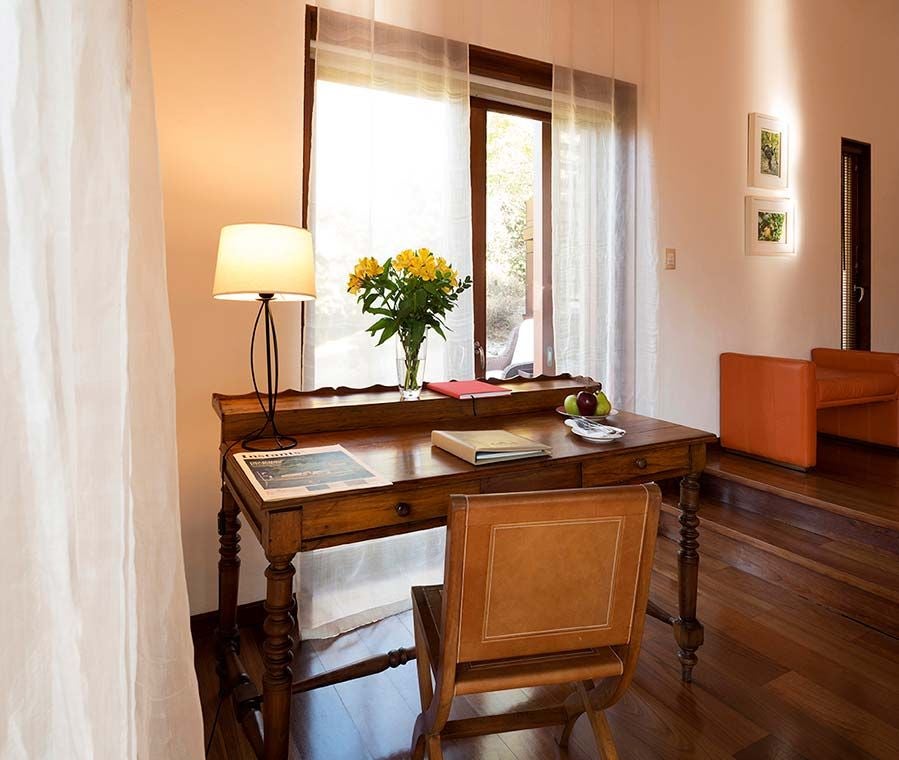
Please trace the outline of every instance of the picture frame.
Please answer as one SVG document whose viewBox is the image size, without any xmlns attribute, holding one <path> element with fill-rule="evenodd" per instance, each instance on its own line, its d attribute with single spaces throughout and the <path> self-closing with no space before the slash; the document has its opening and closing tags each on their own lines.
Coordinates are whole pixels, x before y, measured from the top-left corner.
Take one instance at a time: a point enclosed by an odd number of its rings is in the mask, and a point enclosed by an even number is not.
<svg viewBox="0 0 899 760">
<path fill-rule="evenodd" d="M 795 236 L 795 207 L 793 201 L 788 198 L 746 196 L 745 201 L 745 255 L 768 256 L 792 255 L 796 253 Z"/>
<path fill-rule="evenodd" d="M 789 129 L 787 123 L 774 117 L 759 113 L 750 113 L 749 118 L 748 184 L 752 187 L 783 190 L 788 188 L 789 160 L 790 156 L 789 145 Z"/>
</svg>

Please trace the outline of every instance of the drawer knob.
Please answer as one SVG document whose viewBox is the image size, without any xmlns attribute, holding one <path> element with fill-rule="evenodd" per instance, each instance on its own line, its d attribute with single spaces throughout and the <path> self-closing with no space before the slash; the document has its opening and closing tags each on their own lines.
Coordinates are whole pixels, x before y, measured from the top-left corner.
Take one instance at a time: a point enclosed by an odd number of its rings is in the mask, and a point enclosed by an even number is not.
<svg viewBox="0 0 899 760">
<path fill-rule="evenodd" d="M 411 505 L 406 502 L 398 502 L 395 506 L 395 510 L 397 515 L 401 517 L 407 517 L 411 512 Z"/>
<path fill-rule="evenodd" d="M 641 457 L 641 458 L 636 459 L 634 463 L 637 468 L 643 470 L 641 469 L 646 469 L 648 463 L 645 458 Z"/>
</svg>

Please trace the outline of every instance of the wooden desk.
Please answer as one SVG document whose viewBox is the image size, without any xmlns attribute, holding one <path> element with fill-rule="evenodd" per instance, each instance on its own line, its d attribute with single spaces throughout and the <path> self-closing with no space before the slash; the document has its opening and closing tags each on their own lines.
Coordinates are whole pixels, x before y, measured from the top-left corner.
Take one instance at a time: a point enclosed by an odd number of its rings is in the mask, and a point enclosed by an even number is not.
<svg viewBox="0 0 899 760">
<path fill-rule="evenodd" d="M 231 455 L 241 450 L 237 441 L 263 424 L 264 417 L 255 396 L 213 396 L 213 405 L 222 422 L 223 495 L 218 527 L 220 538 L 219 587 L 218 670 L 224 690 L 231 692 L 237 714 L 257 754 L 266 760 L 285 760 L 288 756 L 291 694 L 328 685 L 403 664 L 415 658 L 414 649 L 402 649 L 295 684 L 292 680 L 293 633 L 297 618 L 292 589 L 296 553 L 444 525 L 450 494 L 524 491 L 583 487 L 680 477 L 679 611 L 675 616 L 650 603 L 649 613 L 673 625 L 684 681 L 689 681 L 704 634 L 697 615 L 699 477 L 704 466 L 706 444 L 717 440 L 712 434 L 649 418 L 621 412 L 614 423 L 628 431 L 623 440 L 602 444 L 586 442 L 571 433 L 554 409 L 568 395 L 591 381 L 565 376 L 503 382 L 515 391 L 511 396 L 461 401 L 425 391 L 417 402 L 398 402 L 396 388 L 377 387 L 361 391 L 344 389 L 307 392 L 286 391 L 278 396 L 278 425 L 283 434 L 298 436 L 302 448 L 340 443 L 373 469 L 395 483 L 390 487 L 263 503 Z M 240 562 L 238 554 L 242 513 L 268 558 L 263 690 L 261 696 L 240 662 L 236 615 Z M 501 428 L 552 445 L 552 456 L 476 467 L 430 445 L 430 430 Z"/>
</svg>

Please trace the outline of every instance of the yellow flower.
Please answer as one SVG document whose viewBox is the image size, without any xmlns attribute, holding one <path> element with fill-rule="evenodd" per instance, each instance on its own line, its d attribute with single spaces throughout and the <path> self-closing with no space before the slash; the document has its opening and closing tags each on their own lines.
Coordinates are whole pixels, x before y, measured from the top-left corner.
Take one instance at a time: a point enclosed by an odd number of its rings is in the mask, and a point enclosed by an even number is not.
<svg viewBox="0 0 899 760">
<path fill-rule="evenodd" d="M 395 270 L 400 271 L 408 270 L 415 260 L 415 252 L 410 249 L 406 249 L 397 254 L 393 259 L 393 266 Z"/>
<path fill-rule="evenodd" d="M 364 284 L 366 279 L 383 273 L 383 267 L 372 257 L 362 257 L 356 264 L 353 271 L 349 276 L 347 284 L 347 291 L 352 294 L 356 294 Z"/>
<path fill-rule="evenodd" d="M 428 249 L 420 249 L 413 264 L 410 268 L 410 272 L 424 280 L 428 281 L 436 278 L 437 268 L 435 258 L 428 252 L 422 255 L 422 251 L 426 251 Z"/>
<path fill-rule="evenodd" d="M 436 278 L 438 266 L 437 261 L 429 249 L 425 248 L 420 248 L 415 250 L 407 249 L 400 252 L 393 258 L 393 266 L 396 271 L 405 272 L 413 276 L 419 277 L 424 280 L 432 280 Z"/>
<path fill-rule="evenodd" d="M 362 279 L 354 274 L 350 274 L 347 285 L 347 290 L 349 293 L 354 295 L 358 293 L 359 290 L 363 283 Z"/>
<path fill-rule="evenodd" d="M 374 257 L 364 257 L 357 262 L 354 272 L 355 276 L 361 279 L 378 275 L 384 270 Z"/>
</svg>

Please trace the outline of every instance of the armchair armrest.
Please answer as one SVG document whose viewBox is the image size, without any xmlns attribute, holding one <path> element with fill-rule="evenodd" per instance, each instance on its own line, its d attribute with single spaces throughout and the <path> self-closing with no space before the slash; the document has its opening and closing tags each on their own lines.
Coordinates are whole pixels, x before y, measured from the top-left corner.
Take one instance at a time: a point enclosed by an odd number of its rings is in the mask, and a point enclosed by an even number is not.
<svg viewBox="0 0 899 760">
<path fill-rule="evenodd" d="M 889 373 L 899 375 L 899 354 L 893 353 L 833 349 L 829 348 L 816 348 L 811 351 L 812 361 L 818 366 L 849 371 L 863 371 Z"/>
<path fill-rule="evenodd" d="M 726 353 L 720 356 L 720 433 L 722 447 L 803 468 L 813 467 L 816 461 L 816 388 L 814 363 L 805 360 Z"/>
</svg>

